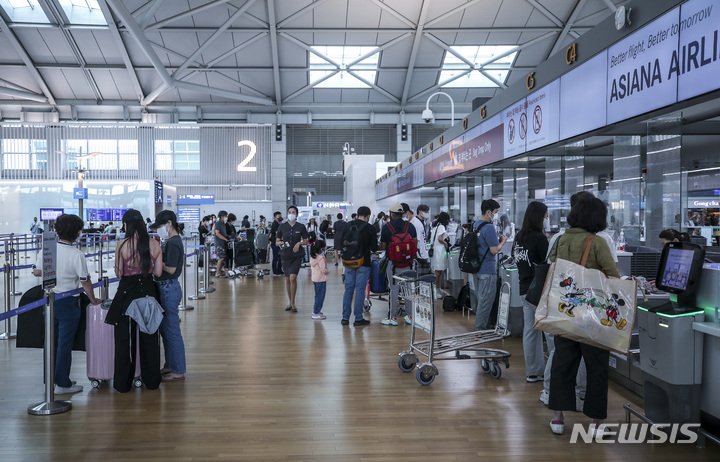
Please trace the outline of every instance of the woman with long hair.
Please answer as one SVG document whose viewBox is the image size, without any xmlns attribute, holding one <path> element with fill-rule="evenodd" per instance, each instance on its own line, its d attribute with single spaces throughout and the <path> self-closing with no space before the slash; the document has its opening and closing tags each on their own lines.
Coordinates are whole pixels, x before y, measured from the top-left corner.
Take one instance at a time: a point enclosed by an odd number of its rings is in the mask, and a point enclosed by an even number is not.
<svg viewBox="0 0 720 462">
<path fill-rule="evenodd" d="M 525 213 L 522 226 L 515 239 L 512 253 L 517 265 L 519 276 L 519 293 L 522 297 L 527 294 L 528 289 L 535 276 L 535 266 L 545 261 L 549 241 L 543 232 L 543 223 L 548 214 L 548 209 L 546 205 L 537 201 L 532 201 L 528 206 Z M 542 332 L 533 328 L 536 306 L 523 299 L 523 311 L 524 319 L 523 342 L 526 370 L 526 378 L 528 382 L 542 382 L 545 367 L 544 360 Z"/>
<path fill-rule="evenodd" d="M 448 265 L 448 249 L 449 245 L 447 228 L 450 223 L 450 218 L 449 214 L 445 212 L 441 212 L 438 216 L 437 223 L 431 234 L 431 248 L 433 254 L 431 258 L 431 268 L 435 273 L 436 298 L 440 298 L 444 292 L 442 289 L 442 284 L 443 274 Z"/>
<path fill-rule="evenodd" d="M 161 380 L 159 339 L 157 330 L 151 334 L 141 332 L 136 336 L 137 322 L 125 313 L 134 300 L 150 296 L 157 300 L 158 296 L 155 283 L 152 276 L 160 277 L 162 273 L 162 251 L 159 243 L 149 237 L 143 217 L 139 211 L 130 208 L 123 216 L 123 222 L 126 227 L 126 236 L 117 246 L 115 258 L 115 273 L 120 279 L 116 295 L 106 316 L 106 323 L 115 325 L 115 363 L 113 388 L 122 393 L 128 392 L 132 387 L 136 362 L 140 361 L 142 381 L 149 390 L 158 389 Z M 139 338 L 139 359 L 136 354 L 138 336 Z"/>
</svg>

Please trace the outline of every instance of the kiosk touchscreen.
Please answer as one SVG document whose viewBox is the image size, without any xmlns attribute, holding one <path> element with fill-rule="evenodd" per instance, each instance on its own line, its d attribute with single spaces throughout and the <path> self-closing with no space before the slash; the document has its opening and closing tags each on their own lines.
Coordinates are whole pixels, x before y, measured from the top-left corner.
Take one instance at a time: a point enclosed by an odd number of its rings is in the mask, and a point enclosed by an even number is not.
<svg viewBox="0 0 720 462">
<path fill-rule="evenodd" d="M 667 312 L 669 308 L 677 312 L 683 312 L 689 310 L 696 310 L 695 295 L 698 288 L 703 266 L 705 252 L 703 248 L 695 244 L 684 242 L 670 242 L 663 248 L 656 278 L 656 287 L 661 290 L 676 295 L 676 301 L 656 307 L 653 311 L 658 312 L 662 311 Z"/>
</svg>

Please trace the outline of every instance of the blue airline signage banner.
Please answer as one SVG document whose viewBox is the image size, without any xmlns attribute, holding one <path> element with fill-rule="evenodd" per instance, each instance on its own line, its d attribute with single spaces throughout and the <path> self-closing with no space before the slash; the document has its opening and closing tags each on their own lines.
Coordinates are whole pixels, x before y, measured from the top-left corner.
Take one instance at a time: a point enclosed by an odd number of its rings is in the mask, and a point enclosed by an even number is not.
<svg viewBox="0 0 720 462">
<path fill-rule="evenodd" d="M 178 196 L 177 205 L 192 205 L 211 204 L 215 204 L 215 199 L 214 195 L 187 194 L 179 194 Z"/>
<path fill-rule="evenodd" d="M 612 124 L 653 111 L 696 96 L 720 89 L 720 10 L 720 3 L 716 0 L 689 0 L 665 14 L 531 94 L 453 140 L 447 141 L 427 155 L 376 185 L 376 198 L 380 199 L 497 161 L 495 151 L 471 162 L 461 162 L 457 152 L 468 146 L 477 146 L 468 152 L 478 153 L 477 147 L 487 145 L 482 138 L 499 126 L 503 137 L 493 137 L 492 148 L 500 148 L 505 159 Z"/>
</svg>

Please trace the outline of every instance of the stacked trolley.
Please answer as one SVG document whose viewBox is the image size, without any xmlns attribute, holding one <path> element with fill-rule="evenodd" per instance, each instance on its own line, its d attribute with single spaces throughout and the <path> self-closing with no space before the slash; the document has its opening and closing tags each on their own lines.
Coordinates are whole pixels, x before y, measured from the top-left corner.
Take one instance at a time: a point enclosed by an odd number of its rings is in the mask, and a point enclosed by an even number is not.
<svg viewBox="0 0 720 462">
<path fill-rule="evenodd" d="M 507 325 L 511 287 L 506 283 L 501 286 L 500 300 L 497 321 L 495 329 L 470 332 L 452 336 L 439 338 L 435 336 L 434 276 L 430 275 L 417 278 L 414 271 L 395 276 L 400 288 L 400 296 L 413 303 L 413 310 L 410 349 L 399 353 L 398 365 L 403 372 L 409 373 L 416 369 L 416 379 L 422 385 L 430 385 L 438 374 L 438 368 L 433 364 L 433 360 L 464 359 L 480 359 L 482 370 L 498 380 L 502 374 L 501 363 L 508 367 L 511 354 L 504 350 L 479 347 L 479 345 L 503 339 L 509 335 Z M 430 335 L 428 340 L 416 341 L 416 333 L 418 329 Z M 418 354 L 427 357 L 427 362 L 419 364 Z M 463 352 L 475 352 L 472 356 Z M 454 352 L 454 356 L 442 356 Z"/>
</svg>

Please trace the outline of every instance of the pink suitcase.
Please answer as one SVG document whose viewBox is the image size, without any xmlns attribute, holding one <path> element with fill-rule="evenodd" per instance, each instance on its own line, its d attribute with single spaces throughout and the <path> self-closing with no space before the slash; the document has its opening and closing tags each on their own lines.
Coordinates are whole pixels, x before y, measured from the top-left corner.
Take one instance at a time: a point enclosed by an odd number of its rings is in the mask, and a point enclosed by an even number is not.
<svg viewBox="0 0 720 462">
<path fill-rule="evenodd" d="M 87 308 L 86 345 L 87 355 L 87 376 L 94 388 L 98 388 L 102 381 L 112 380 L 114 375 L 114 326 L 104 323 L 107 311 L 102 309 L 101 305 L 94 305 L 90 304 Z M 140 378 L 140 364 L 138 359 L 136 364 L 134 385 L 138 388 L 142 386 L 142 381 Z M 136 341 L 136 358 L 139 358 L 139 341 Z"/>
</svg>

